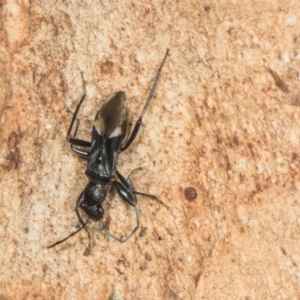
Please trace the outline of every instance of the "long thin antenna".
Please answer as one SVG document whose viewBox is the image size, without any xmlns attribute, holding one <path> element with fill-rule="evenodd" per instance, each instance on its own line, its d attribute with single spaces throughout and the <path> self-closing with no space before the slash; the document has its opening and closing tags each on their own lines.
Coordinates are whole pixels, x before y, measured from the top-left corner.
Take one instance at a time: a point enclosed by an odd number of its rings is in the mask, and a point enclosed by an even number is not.
<svg viewBox="0 0 300 300">
<path fill-rule="evenodd" d="M 127 149 L 132 143 L 136 137 L 140 129 L 142 122 L 143 117 L 152 99 L 156 89 L 157 85 L 161 72 L 161 71 L 169 53 L 169 49 L 167 49 L 165 56 L 156 74 L 152 87 L 146 102 L 141 113 L 139 118 L 135 125 L 133 130 L 129 138 L 126 142 L 126 143 L 121 149 L 121 151 L 123 151 Z"/>
<path fill-rule="evenodd" d="M 62 243 L 67 240 L 71 237 L 75 235 L 79 232 L 84 228 L 85 228 L 88 223 L 89 223 L 89 218 L 79 229 L 72 233 L 70 235 L 63 239 L 45 248 L 49 249 L 54 247 Z M 89 246 L 90 248 L 90 245 Z"/>
<path fill-rule="evenodd" d="M 165 56 L 161 64 L 159 69 L 158 70 L 152 87 L 150 93 L 142 111 L 141 116 L 140 114 L 140 119 L 142 119 L 152 98 L 154 93 L 156 89 L 157 84 L 159 79 L 162 68 L 164 64 L 169 53 L 169 49 L 167 49 Z"/>
</svg>

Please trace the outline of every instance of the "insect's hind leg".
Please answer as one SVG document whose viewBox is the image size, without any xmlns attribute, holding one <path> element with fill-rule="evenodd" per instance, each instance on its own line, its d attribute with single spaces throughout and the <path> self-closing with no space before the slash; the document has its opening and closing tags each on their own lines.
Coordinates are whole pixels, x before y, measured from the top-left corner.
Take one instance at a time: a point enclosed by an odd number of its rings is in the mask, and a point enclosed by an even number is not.
<svg viewBox="0 0 300 300">
<path fill-rule="evenodd" d="M 129 235 L 124 239 L 119 238 L 110 233 L 109 231 L 105 229 L 104 225 L 103 220 L 100 220 L 100 228 L 109 236 L 117 241 L 121 243 L 124 243 L 130 239 L 133 235 L 139 228 L 140 224 L 140 219 L 138 210 L 136 206 L 137 205 L 133 206 L 135 211 L 136 217 L 136 225 L 135 227 Z"/>
<path fill-rule="evenodd" d="M 114 181 L 113 180 L 112 184 L 116 189 L 118 193 L 123 200 L 129 204 L 134 207 L 135 212 L 136 216 L 136 225 L 129 235 L 124 239 L 119 238 L 112 234 L 107 230 L 104 227 L 103 221 L 101 218 L 100 223 L 100 228 L 108 235 L 121 243 L 124 243 L 131 238 L 132 235 L 138 230 L 140 223 L 139 211 L 136 205 L 137 201 L 136 196 L 134 193 L 132 193 L 131 189 L 133 189 L 132 185 L 126 182 L 125 186 L 122 182 Z"/>
</svg>

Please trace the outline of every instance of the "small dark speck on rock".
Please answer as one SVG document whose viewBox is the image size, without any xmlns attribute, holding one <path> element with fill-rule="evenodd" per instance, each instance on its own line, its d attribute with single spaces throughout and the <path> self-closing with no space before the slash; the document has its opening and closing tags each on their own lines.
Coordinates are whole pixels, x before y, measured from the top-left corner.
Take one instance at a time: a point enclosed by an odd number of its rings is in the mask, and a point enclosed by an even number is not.
<svg viewBox="0 0 300 300">
<path fill-rule="evenodd" d="M 140 233 L 140 237 L 142 237 L 146 235 L 146 230 L 147 229 L 143 228 Z"/>
<path fill-rule="evenodd" d="M 89 256 L 91 253 L 91 248 L 89 247 L 87 247 L 84 252 L 83 255 L 84 256 Z"/>
<path fill-rule="evenodd" d="M 185 189 L 184 192 L 185 196 L 188 200 L 192 200 L 196 199 L 197 195 L 197 191 L 193 188 L 191 187 L 189 187 Z"/>
<path fill-rule="evenodd" d="M 147 261 L 151 261 L 152 260 L 152 256 L 148 253 L 147 254 L 146 252 L 145 257 Z"/>
</svg>

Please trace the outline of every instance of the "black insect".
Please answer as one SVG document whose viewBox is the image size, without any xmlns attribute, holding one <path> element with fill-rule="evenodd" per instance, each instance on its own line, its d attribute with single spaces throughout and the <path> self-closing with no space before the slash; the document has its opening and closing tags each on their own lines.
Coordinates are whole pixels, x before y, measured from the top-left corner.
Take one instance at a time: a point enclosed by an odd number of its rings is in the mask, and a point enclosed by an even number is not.
<svg viewBox="0 0 300 300">
<path fill-rule="evenodd" d="M 89 249 L 91 238 L 86 226 L 90 220 L 96 221 L 100 221 L 100 228 L 104 230 L 109 236 L 122 243 L 126 242 L 139 228 L 139 213 L 136 206 L 137 202 L 136 194 L 151 197 L 161 202 L 156 196 L 135 191 L 129 178 L 126 179 L 117 169 L 117 166 L 119 153 L 127 149 L 134 141 L 140 129 L 142 123 L 142 119 L 149 105 L 155 91 L 160 75 L 161 71 L 169 52 L 168 48 L 165 56 L 157 73 L 150 93 L 139 118 L 135 125 L 133 130 L 128 137 L 128 128 L 127 111 L 125 105 L 125 93 L 121 91 L 118 92 L 102 106 L 96 114 L 94 124 L 92 130 L 92 137 L 91 142 L 75 138 L 79 127 L 79 121 L 75 129 L 74 135 L 71 134 L 78 112 L 85 98 L 84 94 L 78 104 L 69 127 L 67 135 L 67 141 L 71 143 L 71 149 L 77 154 L 87 159 L 87 168 L 85 173 L 89 180 L 89 182 L 79 197 L 76 206 L 76 214 L 82 226 L 67 237 L 51 245 L 46 248 L 51 248 L 63 242 L 84 228 L 87 232 L 89 240 Z M 118 238 L 105 229 L 103 221 L 104 211 L 102 204 L 105 200 L 108 193 L 113 185 L 121 198 L 133 207 L 135 211 L 137 224 L 130 234 L 124 239 Z M 84 222 L 79 212 L 80 207 L 89 218 Z"/>
</svg>

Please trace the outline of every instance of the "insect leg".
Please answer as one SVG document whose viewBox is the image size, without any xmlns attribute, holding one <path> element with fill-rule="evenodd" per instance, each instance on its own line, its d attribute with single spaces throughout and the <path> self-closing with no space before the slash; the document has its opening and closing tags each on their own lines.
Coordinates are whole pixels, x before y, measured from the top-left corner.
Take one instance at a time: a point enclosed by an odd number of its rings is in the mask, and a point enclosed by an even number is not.
<svg viewBox="0 0 300 300">
<path fill-rule="evenodd" d="M 91 142 L 90 142 L 75 138 L 77 132 L 79 127 L 79 122 L 77 125 L 75 130 L 75 134 L 72 136 L 71 137 L 71 132 L 77 116 L 79 110 L 86 96 L 85 93 L 79 102 L 74 113 L 68 130 L 67 135 L 67 141 L 74 145 L 85 147 L 91 147 Z"/>
<path fill-rule="evenodd" d="M 169 52 L 169 49 L 167 49 L 165 56 L 156 74 L 150 93 L 146 102 L 139 118 L 135 125 L 135 126 L 130 136 L 123 147 L 121 147 L 121 151 L 123 151 L 127 149 L 132 143 L 135 139 L 140 129 L 142 123 L 142 119 L 148 107 L 156 89 L 157 85 L 161 72 L 163 66 L 165 62 Z"/>
<path fill-rule="evenodd" d="M 137 208 L 135 205 L 134 208 L 136 216 L 136 222 L 137 222 L 135 227 L 132 231 L 125 239 L 121 239 L 117 237 L 112 234 L 107 230 L 104 227 L 104 225 L 103 220 L 100 220 L 100 227 L 107 235 L 121 243 L 124 243 L 131 238 L 134 233 L 138 230 L 140 223 L 139 213 Z"/>
<path fill-rule="evenodd" d="M 170 207 L 167 205 L 155 195 L 146 193 L 140 192 L 133 190 L 132 192 L 135 194 L 151 198 L 155 200 L 162 205 L 169 209 Z"/>
<path fill-rule="evenodd" d="M 129 177 L 130 177 L 131 173 L 127 179 L 125 179 L 123 175 L 117 170 L 116 169 L 116 174 L 119 179 L 122 183 L 124 185 L 133 193 L 139 195 L 151 198 L 155 200 L 159 203 L 167 208 L 169 208 L 165 203 L 156 196 L 152 194 L 145 193 L 134 190 L 133 186 Z M 140 169 L 142 168 L 137 168 Z"/>
<path fill-rule="evenodd" d="M 86 146 L 86 143 L 90 143 L 82 140 L 80 140 L 74 139 L 76 137 L 79 126 L 79 119 L 78 122 L 76 126 L 75 132 L 74 133 L 73 140 L 76 140 L 76 144 L 77 146 L 88 147 L 92 147 L 90 146 Z M 71 143 L 71 150 L 77 154 L 83 157 L 87 157 L 86 158 L 91 154 L 87 151 L 86 151 L 79 149 L 75 148 L 73 143 Z"/>
<path fill-rule="evenodd" d="M 60 244 L 67 240 L 78 233 L 80 231 L 83 229 L 86 231 L 89 239 L 89 244 L 88 249 L 91 249 L 91 238 L 88 230 L 86 226 L 89 222 L 90 221 L 88 218 L 86 222 L 84 222 L 79 213 L 78 206 L 79 208 L 80 204 L 83 200 L 83 194 L 82 192 L 79 198 L 78 198 L 75 210 L 79 221 L 82 226 L 78 229 L 63 239 L 59 241 L 54 243 L 46 248 L 51 248 L 55 247 L 55 246 Z"/>
<path fill-rule="evenodd" d="M 70 235 L 63 239 L 59 241 L 54 243 L 51 245 L 45 248 L 49 249 L 54 247 L 59 244 L 60 244 L 65 241 L 71 237 L 75 235 L 84 228 L 86 228 L 86 226 L 89 222 L 89 218 L 79 229 L 72 233 Z"/>
<path fill-rule="evenodd" d="M 78 199 L 76 205 L 76 209 L 75 207 L 76 214 L 80 223 L 84 226 L 84 228 L 87 233 L 89 241 L 89 245 L 88 248 L 91 248 L 91 239 L 90 234 L 86 226 L 83 225 L 85 224 L 80 215 L 78 208 L 79 208 L 82 201 L 84 200 L 83 194 L 82 192 Z"/>
<path fill-rule="evenodd" d="M 103 220 L 100 220 L 100 228 L 108 235 L 121 243 L 125 243 L 138 229 L 140 224 L 140 219 L 138 210 L 136 204 L 137 200 L 135 194 L 132 193 L 127 187 L 128 184 L 124 185 L 121 182 L 115 181 L 111 183 L 115 186 L 118 193 L 124 201 L 125 201 L 134 207 L 135 212 L 136 216 L 136 225 L 134 229 L 132 231 L 125 239 L 121 239 L 117 237 L 112 234 L 107 230 L 104 227 Z"/>
</svg>

